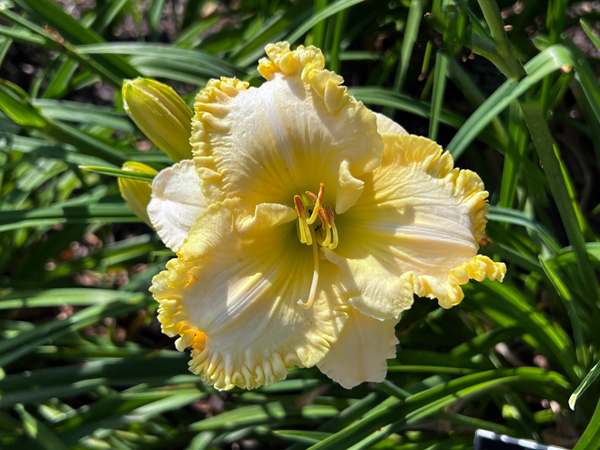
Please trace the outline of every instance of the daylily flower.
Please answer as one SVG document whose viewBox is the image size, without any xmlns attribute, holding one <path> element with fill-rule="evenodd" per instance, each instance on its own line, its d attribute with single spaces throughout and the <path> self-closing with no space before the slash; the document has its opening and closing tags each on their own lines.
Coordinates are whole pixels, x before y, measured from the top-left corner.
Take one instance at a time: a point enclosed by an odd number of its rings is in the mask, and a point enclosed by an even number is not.
<svg viewBox="0 0 600 450">
<path fill-rule="evenodd" d="M 159 319 L 166 334 L 179 337 L 175 344 L 180 351 L 192 346 L 191 370 L 217 389 L 254 388 L 284 379 L 290 367 L 317 367 L 347 389 L 365 381 L 383 381 L 387 370 L 386 359 L 395 357 L 397 340 L 394 329 L 402 312 L 412 306 L 414 295 L 438 299 L 440 305 L 448 309 L 463 300 L 462 287 L 470 278 L 503 280 L 505 266 L 477 253 L 487 210 L 487 194 L 479 177 L 471 171 L 454 169 L 452 157 L 433 141 L 408 134 L 397 124 L 367 108 L 348 94 L 339 75 L 324 69 L 325 60 L 319 48 L 301 46 L 292 52 L 286 42 L 266 46 L 268 58 L 260 60 L 258 70 L 267 81 L 258 89 L 236 79 L 213 80 L 197 95 L 190 139 L 194 156 L 160 172 L 155 178 L 147 214 L 163 241 L 178 254 L 154 280 L 151 290 L 160 305 Z"/>
</svg>

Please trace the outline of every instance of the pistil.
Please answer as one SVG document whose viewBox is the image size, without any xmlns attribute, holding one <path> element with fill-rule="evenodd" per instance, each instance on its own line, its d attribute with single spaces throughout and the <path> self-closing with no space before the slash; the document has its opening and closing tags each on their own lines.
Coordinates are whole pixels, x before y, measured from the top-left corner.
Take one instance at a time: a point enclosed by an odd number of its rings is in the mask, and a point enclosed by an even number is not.
<svg viewBox="0 0 600 450">
<path fill-rule="evenodd" d="M 298 215 L 298 235 L 301 243 L 312 246 L 313 254 L 313 275 L 308 299 L 305 303 L 300 299 L 297 304 L 306 309 L 311 307 L 314 301 L 316 295 L 319 277 L 319 250 L 317 244 L 330 249 L 335 249 L 338 244 L 338 233 L 335 225 L 333 212 L 329 204 L 324 204 L 324 184 L 320 183 L 318 195 L 306 190 L 306 194 L 314 204 L 309 218 L 307 218 L 307 210 L 300 196 L 296 195 L 294 197 L 295 208 Z M 321 241 L 317 241 L 316 231 L 320 228 L 313 224 L 319 217 L 324 235 L 321 235 Z"/>
<path fill-rule="evenodd" d="M 319 277 L 319 253 L 317 245 L 315 233 L 311 227 L 310 232 L 312 236 L 312 242 L 314 264 L 313 267 L 313 276 L 307 302 L 303 302 L 300 298 L 297 303 L 304 309 L 309 309 L 312 305 L 314 301 L 316 293 Z"/>
<path fill-rule="evenodd" d="M 306 221 L 310 225 L 314 223 L 320 212 L 323 208 L 322 208 L 324 196 L 324 184 L 320 183 L 319 191 L 318 195 L 316 195 L 310 191 L 306 191 L 306 195 L 312 200 L 314 204 L 314 208 L 312 212 L 311 217 Z"/>
</svg>

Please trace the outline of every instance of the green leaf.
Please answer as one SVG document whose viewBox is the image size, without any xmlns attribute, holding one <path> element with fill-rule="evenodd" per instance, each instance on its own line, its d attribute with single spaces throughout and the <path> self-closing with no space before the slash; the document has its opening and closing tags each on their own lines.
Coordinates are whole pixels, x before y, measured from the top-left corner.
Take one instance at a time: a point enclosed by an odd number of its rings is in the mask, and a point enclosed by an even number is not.
<svg viewBox="0 0 600 450">
<path fill-rule="evenodd" d="M 592 28 L 584 19 L 580 19 L 580 23 L 583 29 L 589 38 L 592 42 L 597 48 L 599 51 L 600 49 L 600 39 L 593 33 Z"/>
<path fill-rule="evenodd" d="M 76 313 L 67 319 L 54 321 L 37 327 L 32 330 L 22 332 L 16 337 L 10 339 L 6 339 L 0 342 L 0 366 L 4 367 L 8 364 L 33 351 L 36 347 L 59 337 L 65 334 L 93 324 L 106 317 L 114 317 L 127 312 L 135 310 L 149 303 L 148 298 L 142 294 L 135 297 L 131 297 L 106 304 L 105 303 L 94 305 Z"/>
<path fill-rule="evenodd" d="M 0 108 L 12 119 L 17 123 L 24 126 L 37 127 L 42 127 L 46 126 L 47 122 L 37 109 L 31 103 L 27 94 L 17 86 L 5 80 L 0 80 Z"/>
<path fill-rule="evenodd" d="M 23 427 L 28 438 L 37 443 L 47 450 L 68 450 L 68 447 L 45 425 L 28 412 L 27 412 L 22 404 L 17 404 L 15 409 L 21 418 L 24 426 Z"/>
<path fill-rule="evenodd" d="M 575 446 L 572 450 L 596 450 L 599 442 L 600 442 L 600 402 L 599 402 L 591 419 L 580 440 Z"/>
<path fill-rule="evenodd" d="M 423 13 L 423 0 L 411 0 L 406 25 L 406 29 L 402 43 L 401 52 L 397 74 L 394 83 L 394 92 L 400 92 L 403 90 L 405 81 L 414 47 L 416 42 Z"/>
<path fill-rule="evenodd" d="M 588 353 L 586 340 L 584 336 L 581 319 L 590 316 L 585 304 L 578 304 L 576 300 L 552 262 L 547 262 L 544 258 L 540 257 L 539 259 L 541 266 L 552 284 L 561 298 L 569 316 L 573 333 L 579 362 L 585 368 L 588 364 Z"/>
<path fill-rule="evenodd" d="M 65 202 L 62 204 L 57 204 L 47 207 L 29 209 L 13 211 L 0 211 L 0 231 L 12 230 L 27 227 L 48 226 L 61 223 L 83 223 L 106 222 L 142 222 L 130 209 L 125 202 L 110 202 L 95 204 L 84 204 L 73 202 Z"/>
<path fill-rule="evenodd" d="M 391 107 L 398 110 L 407 112 L 416 116 L 427 118 L 431 118 L 431 105 L 427 102 L 412 97 L 406 94 L 396 93 L 387 89 L 375 87 L 352 87 L 347 90 L 359 100 L 367 104 L 385 106 Z M 453 112 L 441 108 L 439 116 L 439 122 L 454 128 L 461 128 L 466 121 L 465 118 Z M 495 148 L 502 148 L 505 146 L 492 134 L 485 131 L 480 134 L 479 138 L 490 145 Z"/>
<path fill-rule="evenodd" d="M 129 0 L 114 0 L 106 3 L 104 7 L 98 11 L 97 15 L 92 25 L 92 29 L 98 33 L 103 34 L 105 30 L 109 27 L 118 16 L 121 11 L 129 2 Z"/>
<path fill-rule="evenodd" d="M 467 148 L 476 137 L 489 125 L 491 121 L 513 101 L 549 74 L 559 69 L 565 65 L 573 65 L 573 59 L 570 52 L 563 46 L 557 45 L 548 48 L 536 56 L 524 66 L 528 76 L 518 82 L 513 79 L 508 80 L 500 87 L 473 113 L 456 134 L 447 147 L 448 150 L 456 160 Z"/>
<path fill-rule="evenodd" d="M 276 436 L 282 438 L 291 442 L 298 442 L 306 444 L 314 444 L 322 440 L 331 435 L 331 433 L 315 431 L 293 430 L 274 430 L 273 433 Z"/>
<path fill-rule="evenodd" d="M 295 30 L 292 34 L 288 36 L 286 40 L 293 43 L 320 22 L 333 15 L 341 11 L 364 1 L 365 0 L 337 0 L 326 7 L 319 12 L 313 15 L 298 27 Z"/>
<path fill-rule="evenodd" d="M 194 67 L 196 72 L 201 75 L 207 77 L 218 77 L 225 76 L 230 77 L 241 76 L 245 73 L 225 61 L 217 58 L 203 51 L 179 48 L 164 44 L 138 43 L 121 42 L 119 43 L 107 43 L 77 46 L 76 49 L 79 53 L 92 55 L 101 54 L 117 54 L 148 57 L 140 61 L 162 61 L 166 60 L 177 61 L 188 65 L 184 67 Z"/>
<path fill-rule="evenodd" d="M 600 300 L 596 276 L 590 264 L 585 245 L 585 240 L 577 219 L 567 187 L 550 131 L 539 105 L 531 104 L 521 104 L 522 109 L 535 146 L 543 166 L 556 202 L 570 242 L 577 257 L 577 261 L 580 271 L 580 280 L 586 291 L 592 304 L 596 305 Z"/>
<path fill-rule="evenodd" d="M 296 408 L 287 406 L 279 402 L 274 402 L 261 405 L 256 405 L 244 406 L 192 424 L 188 427 L 192 430 L 197 431 L 226 430 L 233 430 L 260 424 L 266 424 L 275 425 L 280 424 L 284 421 L 309 421 L 315 423 L 334 417 L 339 413 L 339 409 L 332 406 L 322 405 L 308 405 L 301 408 Z"/>
<path fill-rule="evenodd" d="M 552 323 L 546 315 L 537 311 L 530 303 L 527 297 L 517 289 L 508 285 L 495 282 L 484 281 L 479 283 L 470 283 L 462 287 L 465 293 L 464 306 L 486 316 L 490 320 L 504 327 L 518 326 L 536 340 L 534 341 L 524 336 L 525 340 L 561 366 L 563 371 L 568 374 L 570 380 L 579 380 L 577 361 L 572 342 L 567 334 L 559 324 Z"/>
<path fill-rule="evenodd" d="M 16 291 L 0 296 L 0 310 L 9 309 L 27 308 L 54 307 L 62 305 L 90 305 L 100 303 L 109 303 L 117 300 L 122 301 L 139 298 L 140 293 L 135 293 L 111 290 L 84 288 L 70 288 L 66 289 L 31 290 L 23 291 Z"/>
<path fill-rule="evenodd" d="M 560 246 L 556 240 L 544 226 L 529 217 L 524 213 L 520 211 L 508 208 L 504 208 L 497 206 L 490 206 L 487 218 L 489 220 L 514 224 L 526 227 L 534 230 L 546 245 L 554 252 L 560 252 Z"/>
<path fill-rule="evenodd" d="M 165 4 L 165 0 L 152 0 L 148 9 L 148 21 L 151 28 L 155 31 L 157 30 L 163 11 Z"/>
<path fill-rule="evenodd" d="M 299 0 L 295 5 L 280 13 L 275 14 L 266 22 L 261 30 L 250 37 L 237 49 L 231 53 L 230 59 L 239 66 L 244 67 L 255 64 L 258 59 L 264 55 L 264 48 L 266 44 L 284 39 L 284 37 L 295 30 L 312 15 L 311 0 Z"/>
<path fill-rule="evenodd" d="M 69 144 L 77 148 L 79 152 L 102 159 L 112 165 L 121 166 L 126 160 L 122 153 L 118 150 L 91 136 L 72 126 L 56 120 L 49 120 L 47 126 L 43 128 L 43 132 L 61 142 Z"/>
<path fill-rule="evenodd" d="M 521 79 L 527 75 L 520 62 L 516 57 L 513 52 L 512 46 L 506 34 L 505 25 L 500 13 L 499 7 L 496 0 L 478 0 L 479 5 L 484 15 L 485 20 L 490 30 L 494 46 L 498 55 L 502 60 L 504 64 L 496 64 L 499 70 L 508 78 Z"/>
<path fill-rule="evenodd" d="M 318 48 L 324 48 L 325 28 L 325 21 L 320 21 L 315 24 L 312 28 L 312 44 Z M 314 9 L 313 14 L 317 14 L 323 10 L 327 5 L 327 0 L 314 0 Z"/>
<path fill-rule="evenodd" d="M 60 98 L 68 92 L 69 83 L 79 66 L 77 62 L 66 57 L 66 55 L 62 55 L 55 60 L 55 65 L 43 94 L 43 98 Z M 48 116 L 48 110 L 43 113 Z"/>
<path fill-rule="evenodd" d="M 114 108 L 104 107 L 76 102 L 52 100 L 48 99 L 34 99 L 33 104 L 40 108 L 42 114 L 46 117 L 69 122 L 82 123 L 87 123 L 129 132 L 133 132 L 135 128 L 129 119 L 126 114 L 117 112 Z"/>
<path fill-rule="evenodd" d="M 573 410 L 575 410 L 575 406 L 577 401 L 586 390 L 593 384 L 596 379 L 600 374 L 600 363 L 597 363 L 588 373 L 581 383 L 569 398 L 569 407 Z"/>
<path fill-rule="evenodd" d="M 446 84 L 448 61 L 448 57 L 441 52 L 439 50 L 436 55 L 435 71 L 434 76 L 431 109 L 431 113 L 429 127 L 429 139 L 436 141 L 439 127 L 440 115 L 442 108 Z"/>
<path fill-rule="evenodd" d="M 132 171 L 133 170 L 126 170 L 97 166 L 80 166 L 81 169 L 90 171 L 105 175 L 130 179 L 152 182 L 155 176 L 155 174 Z"/>
<path fill-rule="evenodd" d="M 59 42 L 63 37 L 74 44 L 94 44 L 103 42 L 103 39 L 91 29 L 85 27 L 55 4 L 50 0 L 15 0 L 15 2 L 40 22 L 50 24 L 60 36 L 56 38 Z M 99 57 L 98 62 L 121 78 L 133 78 L 141 75 L 137 71 L 118 55 L 110 54 Z"/>
<path fill-rule="evenodd" d="M 559 374 L 535 368 L 493 370 L 465 376 L 436 387 L 431 388 L 412 395 L 404 400 L 390 399 L 382 403 L 381 408 L 377 408 L 363 418 L 311 447 L 312 450 L 348 448 L 355 445 L 359 448 L 366 448 L 366 445 L 374 445 L 407 424 L 414 423 L 439 411 L 449 404 L 467 396 L 475 396 L 499 385 L 516 383 L 537 382 L 551 382 L 565 388 L 569 385 Z M 363 439 L 369 443 L 362 445 Z"/>
</svg>

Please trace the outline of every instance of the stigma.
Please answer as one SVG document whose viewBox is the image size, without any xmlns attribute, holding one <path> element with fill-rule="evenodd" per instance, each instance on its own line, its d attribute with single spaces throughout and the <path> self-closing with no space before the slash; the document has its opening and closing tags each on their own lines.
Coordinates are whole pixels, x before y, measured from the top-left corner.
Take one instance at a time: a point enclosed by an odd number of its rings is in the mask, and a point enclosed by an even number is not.
<svg viewBox="0 0 600 450">
<path fill-rule="evenodd" d="M 294 203 L 296 211 L 298 215 L 298 236 L 301 243 L 312 246 L 313 252 L 313 276 L 309 293 L 309 297 L 307 301 L 298 300 L 298 304 L 306 309 L 310 308 L 314 302 L 319 278 L 319 253 L 317 245 L 333 250 L 338 246 L 338 234 L 332 209 L 329 204 L 324 204 L 324 184 L 320 183 L 319 191 L 316 195 L 310 191 L 306 191 L 306 195 L 313 204 L 312 207 L 307 208 L 299 195 L 294 195 Z"/>
</svg>

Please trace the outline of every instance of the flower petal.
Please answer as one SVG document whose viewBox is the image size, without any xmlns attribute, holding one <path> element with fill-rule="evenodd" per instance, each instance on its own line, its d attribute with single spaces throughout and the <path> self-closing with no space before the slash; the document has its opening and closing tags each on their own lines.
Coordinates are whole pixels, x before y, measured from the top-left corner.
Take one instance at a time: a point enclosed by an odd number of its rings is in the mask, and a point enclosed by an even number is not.
<svg viewBox="0 0 600 450">
<path fill-rule="evenodd" d="M 379 134 L 387 133 L 400 134 L 407 134 L 406 130 L 401 126 L 391 119 L 384 115 L 380 113 L 375 112 L 376 117 L 377 121 L 377 130 Z"/>
<path fill-rule="evenodd" d="M 196 171 L 192 160 L 184 160 L 168 168 L 163 170 L 157 174 L 152 183 L 152 196 L 147 209 L 150 220 L 165 245 L 176 252 L 187 237 L 190 228 L 198 216 L 206 209 L 207 205 L 200 186 L 201 181 Z"/>
<path fill-rule="evenodd" d="M 381 319 L 397 318 L 401 311 L 409 308 L 413 301 L 413 294 L 437 299 L 442 307 L 448 308 L 460 303 L 464 295 L 460 286 L 473 277 L 480 281 L 485 277 L 502 280 L 505 272 L 505 266 L 477 253 L 479 241 L 486 224 L 487 194 L 479 177 L 471 171 L 454 169 L 452 157 L 433 141 L 418 136 L 385 134 L 384 138 L 385 146 L 382 165 L 369 176 L 362 177 L 366 187 L 359 201 L 346 213 L 335 217 L 339 232 L 339 246 L 334 251 L 324 250 L 326 257 L 342 268 L 338 274 L 338 289 L 342 297 L 363 313 Z"/>
<path fill-rule="evenodd" d="M 240 197 L 255 205 L 262 203 L 278 203 L 293 206 L 294 195 L 318 189 L 321 182 L 325 185 L 326 202 L 334 204 L 338 213 L 345 211 L 359 198 L 363 183 L 356 177 L 373 170 L 380 164 L 382 152 L 382 140 L 378 133 L 375 115 L 346 92 L 341 77 L 324 69 L 324 59 L 321 51 L 313 47 L 300 47 L 295 51 L 290 51 L 287 42 L 266 47 L 270 60 L 262 59 L 258 69 L 267 80 L 260 88 L 247 88 L 247 84 L 231 79 L 211 80 L 196 98 L 191 142 L 199 175 L 204 179 L 203 190 L 209 202 L 221 201 L 226 198 Z"/>
<path fill-rule="evenodd" d="M 348 312 L 348 318 L 337 341 L 331 347 L 329 352 L 317 366 L 322 372 L 345 388 L 350 389 L 359 384 L 366 381 L 373 382 L 380 382 L 384 380 L 387 372 L 387 359 L 394 358 L 396 354 L 396 345 L 398 341 L 395 334 L 395 326 L 398 321 L 394 319 L 382 321 L 366 316 L 352 308 Z"/>
<path fill-rule="evenodd" d="M 337 267 L 327 261 L 322 261 L 320 282 L 313 306 L 306 310 L 296 303 L 301 299 L 306 301 L 312 280 L 313 266 L 312 249 L 298 241 L 295 220 L 296 212 L 286 206 L 274 204 L 260 204 L 255 208 L 242 199 L 228 199 L 223 202 L 211 204 L 190 230 L 188 238 L 179 250 L 178 257 L 167 264 L 167 269 L 154 278 L 151 290 L 160 304 L 159 317 L 164 332 L 170 336 L 181 335 L 177 343 L 178 350 L 193 345 L 191 370 L 200 375 L 203 380 L 219 389 L 230 389 L 236 386 L 249 389 L 271 384 L 286 377 L 288 368 L 294 366 L 312 366 L 322 359 L 341 330 L 347 309 L 338 298 L 332 286 Z"/>
</svg>

